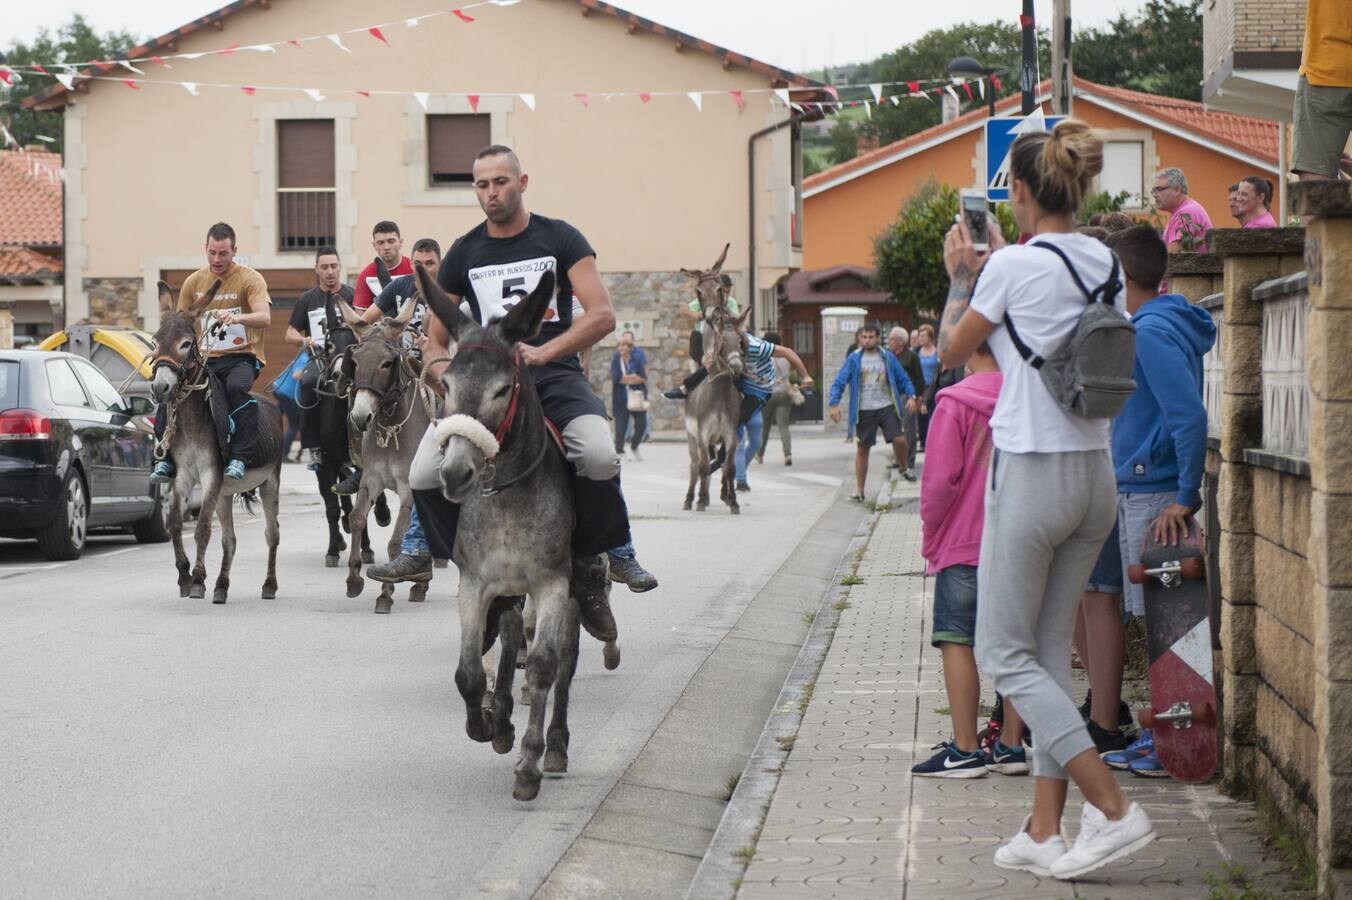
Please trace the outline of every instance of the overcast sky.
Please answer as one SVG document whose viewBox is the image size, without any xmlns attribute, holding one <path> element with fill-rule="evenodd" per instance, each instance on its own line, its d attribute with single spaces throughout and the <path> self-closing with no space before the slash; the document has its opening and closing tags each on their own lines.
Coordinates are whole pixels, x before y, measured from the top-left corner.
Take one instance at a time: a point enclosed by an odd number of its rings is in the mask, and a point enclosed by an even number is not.
<svg viewBox="0 0 1352 900">
<path fill-rule="evenodd" d="M 677 29 L 788 69 L 805 70 L 867 59 L 908 42 L 931 29 L 966 21 L 1016 21 L 1021 9 L 1021 0 L 950 0 L 933 4 L 912 0 L 619 0 L 617 5 Z M 167 32 L 224 5 L 218 0 L 0 0 L 5 9 L 0 19 L 0 48 L 32 37 L 40 27 L 62 23 L 79 11 L 99 30 L 127 29 L 145 38 Z M 1077 27 L 1100 25 L 1123 11 L 1137 13 L 1145 0 L 1076 0 L 1071 4 Z M 1040 25 L 1050 17 L 1052 0 L 1035 0 Z M 492 15 L 524 15 L 529 4 L 543 0 L 526 0 L 521 6 Z M 446 8 L 446 0 L 426 0 L 427 13 Z M 380 3 L 365 4 L 373 20 L 382 19 Z"/>
</svg>

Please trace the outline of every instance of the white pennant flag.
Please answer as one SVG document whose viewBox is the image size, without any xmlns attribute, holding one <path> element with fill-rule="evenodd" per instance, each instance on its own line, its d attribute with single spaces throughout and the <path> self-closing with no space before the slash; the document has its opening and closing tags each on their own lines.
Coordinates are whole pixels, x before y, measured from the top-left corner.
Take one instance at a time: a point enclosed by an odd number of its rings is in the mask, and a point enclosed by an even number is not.
<svg viewBox="0 0 1352 900">
<path fill-rule="evenodd" d="M 787 88 L 774 89 L 775 96 L 787 107 L 791 105 L 789 91 Z"/>
<path fill-rule="evenodd" d="M 242 48 L 244 49 L 260 52 L 277 53 L 276 47 L 270 44 L 258 44 Z"/>
<path fill-rule="evenodd" d="M 335 33 L 326 34 L 327 39 L 340 49 L 348 53 L 352 52 L 343 44 L 339 35 Z"/>
<path fill-rule="evenodd" d="M 883 86 L 881 83 L 876 83 L 868 85 L 873 94 L 875 103 L 881 103 Z"/>
<path fill-rule="evenodd" d="M 415 18 L 409 18 L 405 20 L 406 27 L 413 28 L 419 26 L 419 18 L 413 17 Z"/>
<path fill-rule="evenodd" d="M 867 100 L 864 101 L 864 106 L 866 113 L 867 118 L 872 119 L 872 112 L 871 103 Z"/>
<path fill-rule="evenodd" d="M 894 107 L 899 105 L 900 98 L 899 95 L 893 95 L 890 99 Z"/>
<path fill-rule="evenodd" d="M 984 79 L 980 79 L 977 81 L 980 97 L 984 100 L 986 96 L 986 88 Z"/>
<path fill-rule="evenodd" d="M 308 88 L 302 90 L 315 102 L 321 102 L 326 98 L 318 89 Z"/>
<path fill-rule="evenodd" d="M 414 92 L 413 95 L 415 99 L 420 105 L 425 113 L 428 109 L 429 94 L 426 92 Z"/>
<path fill-rule="evenodd" d="M 181 85 L 187 92 L 194 96 L 198 96 L 199 94 L 198 86 L 196 83 L 188 82 L 182 82 Z"/>
<path fill-rule="evenodd" d="M 145 75 L 145 72 L 132 65 L 128 60 L 118 60 L 120 65 L 131 72 L 140 75 Z"/>
<path fill-rule="evenodd" d="M 0 133 L 3 137 L 5 144 L 11 146 L 18 146 L 17 142 L 12 135 L 4 125 L 0 123 Z"/>
<path fill-rule="evenodd" d="M 206 53 L 199 52 L 197 53 L 178 54 L 178 58 L 190 60 L 196 60 L 206 55 Z"/>
<path fill-rule="evenodd" d="M 74 82 L 76 75 L 69 73 L 64 74 L 55 74 L 54 77 L 61 83 L 65 90 L 70 91 L 74 90 Z"/>
<path fill-rule="evenodd" d="M 536 107 L 535 94 L 523 94 L 518 95 L 522 101 L 530 110 L 534 111 Z"/>
<path fill-rule="evenodd" d="M 687 92 L 687 95 L 694 104 L 697 110 L 702 111 L 702 93 L 697 91 Z"/>
<path fill-rule="evenodd" d="M 958 95 L 954 88 L 950 85 L 946 85 L 944 89 L 947 94 L 956 102 L 960 102 Z"/>
<path fill-rule="evenodd" d="M 519 0 L 489 0 L 493 5 L 501 7 L 507 7 L 515 5 L 521 1 Z"/>
</svg>

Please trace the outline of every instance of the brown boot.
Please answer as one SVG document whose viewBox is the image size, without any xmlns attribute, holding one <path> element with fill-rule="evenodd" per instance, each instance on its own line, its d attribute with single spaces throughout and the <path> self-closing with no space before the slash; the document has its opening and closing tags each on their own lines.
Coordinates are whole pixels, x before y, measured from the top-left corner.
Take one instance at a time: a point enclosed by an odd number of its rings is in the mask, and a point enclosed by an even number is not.
<svg viewBox="0 0 1352 900">
<path fill-rule="evenodd" d="M 609 571 L 605 553 L 592 557 L 574 557 L 573 570 L 570 586 L 570 592 L 578 606 L 581 623 L 590 635 L 602 643 L 617 640 L 618 630 L 608 599 L 610 587 Z"/>
</svg>

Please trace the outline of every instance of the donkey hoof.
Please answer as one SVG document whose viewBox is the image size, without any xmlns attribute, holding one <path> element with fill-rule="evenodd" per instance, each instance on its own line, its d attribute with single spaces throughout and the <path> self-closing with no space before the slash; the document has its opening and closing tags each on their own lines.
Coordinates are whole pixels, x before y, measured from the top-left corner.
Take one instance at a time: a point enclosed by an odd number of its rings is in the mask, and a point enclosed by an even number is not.
<svg viewBox="0 0 1352 900">
<path fill-rule="evenodd" d="M 200 583 L 193 583 L 189 589 L 189 597 L 193 599 L 201 599 L 205 597 L 205 585 Z"/>
<path fill-rule="evenodd" d="M 379 614 L 390 614 L 392 607 L 392 597 L 381 596 L 377 598 L 375 605 L 374 613 Z"/>
<path fill-rule="evenodd" d="M 731 514 L 736 515 L 740 515 L 740 508 L 735 506 L 730 508 Z"/>
<path fill-rule="evenodd" d="M 338 554 L 330 554 L 325 556 L 325 567 L 330 568 L 334 568 L 338 567 L 340 560 Z"/>
<path fill-rule="evenodd" d="M 372 565 L 375 561 L 375 556 L 373 550 L 363 550 L 361 553 L 361 562 L 365 565 Z"/>
<path fill-rule="evenodd" d="M 213 593 L 212 604 L 225 604 L 227 601 L 227 590 L 218 588 Z"/>
<path fill-rule="evenodd" d="M 494 736 L 494 729 L 490 710 L 481 709 L 479 715 L 470 715 L 466 722 L 466 731 L 468 736 L 476 742 L 483 743 L 491 741 Z"/>
<path fill-rule="evenodd" d="M 509 725 L 505 730 L 497 730 L 492 739 L 492 746 L 494 751 L 500 755 L 504 755 L 508 753 L 513 749 L 515 740 L 514 727 Z"/>
<path fill-rule="evenodd" d="M 513 799 L 520 801 L 532 801 L 538 796 L 541 782 L 541 775 L 530 776 L 518 773 L 516 777 L 513 792 Z"/>
<path fill-rule="evenodd" d="M 543 772 L 551 774 L 563 774 L 567 773 L 568 767 L 568 758 L 565 750 L 551 748 L 547 750 L 544 756 L 542 766 Z"/>
<path fill-rule="evenodd" d="M 265 584 L 261 591 L 261 599 L 276 599 L 277 588 L 276 585 L 267 585 Z"/>
<path fill-rule="evenodd" d="M 702 501 L 696 505 L 695 510 L 700 512 L 707 511 L 708 503 Z"/>
<path fill-rule="evenodd" d="M 360 596 L 364 587 L 364 579 L 360 576 L 351 576 L 346 580 L 347 598 L 355 598 Z"/>
<path fill-rule="evenodd" d="M 179 585 L 179 598 L 188 598 L 190 595 L 190 586 L 186 583 Z"/>
<path fill-rule="evenodd" d="M 412 586 L 407 599 L 410 602 L 420 603 L 425 601 L 427 593 L 427 585 L 424 583 L 417 583 Z"/>
<path fill-rule="evenodd" d="M 603 659 L 604 667 L 608 670 L 615 670 L 619 665 L 621 661 L 621 651 L 619 645 L 612 641 L 603 645 Z"/>
<path fill-rule="evenodd" d="M 692 508 L 693 504 L 690 500 L 683 503 L 682 509 L 689 512 Z"/>
</svg>

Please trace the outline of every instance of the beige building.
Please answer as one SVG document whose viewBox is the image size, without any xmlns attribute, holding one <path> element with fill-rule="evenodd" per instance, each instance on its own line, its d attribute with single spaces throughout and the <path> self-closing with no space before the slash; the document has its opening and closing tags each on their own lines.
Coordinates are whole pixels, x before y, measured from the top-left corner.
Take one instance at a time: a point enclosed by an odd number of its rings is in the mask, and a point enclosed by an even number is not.
<svg viewBox="0 0 1352 900">
<path fill-rule="evenodd" d="M 1209 0 L 1203 6 L 1203 100 L 1209 108 L 1290 123 L 1303 43 L 1306 0 Z"/>
<path fill-rule="evenodd" d="M 623 322 L 637 332 L 665 387 L 684 353 L 685 332 L 673 312 L 690 294 L 678 268 L 710 265 L 726 242 L 738 297 L 755 301 L 757 327 L 773 324 L 775 281 L 800 267 L 801 175 L 798 129 L 776 89 L 795 88 L 794 101 L 815 96 L 809 80 L 644 20 L 598 0 L 537 0 L 513 6 L 476 8 L 472 25 L 448 15 L 384 29 L 389 47 L 363 32 L 340 35 L 346 51 L 325 39 L 259 53 L 250 46 L 447 11 L 428 0 L 395 0 L 376 6 L 348 0 L 242 0 L 132 51 L 147 81 L 193 82 L 196 95 L 179 83 L 123 85 L 127 70 L 111 66 L 67 91 L 58 84 L 35 100 L 38 106 L 66 110 L 66 317 L 74 321 L 98 309 L 119 310 L 151 328 L 157 323 L 156 281 L 176 283 L 204 263 L 204 232 L 215 220 L 229 221 L 239 233 L 239 256 L 265 274 L 277 300 L 273 318 L 280 322 L 294 297 L 313 284 L 313 248 L 331 241 L 339 249 L 349 278 L 371 259 L 370 226 L 385 218 L 400 223 L 407 250 L 424 235 L 448 243 L 483 219 L 467 178 L 474 150 L 492 141 L 516 147 L 530 176 L 527 207 L 575 223 L 594 245 Z M 151 56 L 217 50 L 235 45 L 241 50 L 157 66 Z M 212 84 L 257 86 L 252 94 Z M 698 109 L 689 92 L 704 92 Z"/>
</svg>

